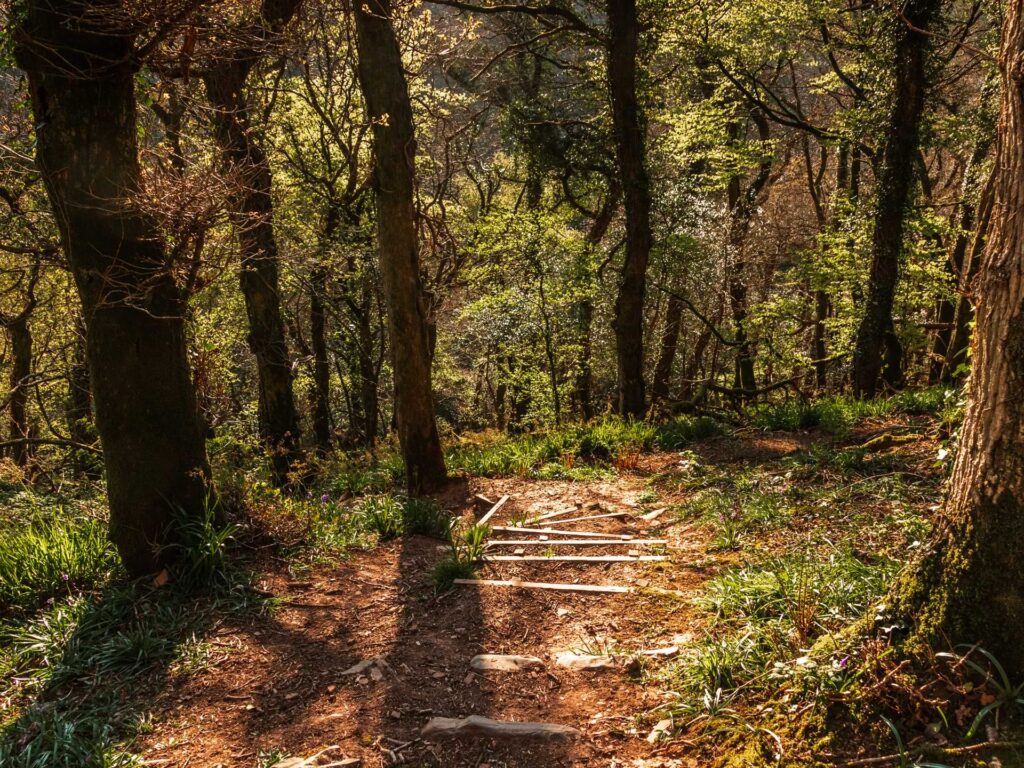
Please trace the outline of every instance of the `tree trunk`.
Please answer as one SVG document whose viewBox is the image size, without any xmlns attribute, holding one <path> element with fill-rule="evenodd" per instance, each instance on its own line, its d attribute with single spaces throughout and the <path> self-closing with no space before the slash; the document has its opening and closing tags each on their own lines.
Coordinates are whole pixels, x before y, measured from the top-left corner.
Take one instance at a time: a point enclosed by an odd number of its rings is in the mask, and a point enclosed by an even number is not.
<svg viewBox="0 0 1024 768">
<path fill-rule="evenodd" d="M 683 304 L 675 294 L 668 294 L 665 323 L 660 345 L 660 350 L 653 377 L 651 395 L 652 403 L 658 403 L 667 399 L 669 394 L 669 384 L 677 350 L 682 318 Z"/>
<path fill-rule="evenodd" d="M 592 389 L 593 378 L 592 363 L 593 342 L 592 335 L 592 328 L 594 309 L 591 291 L 593 274 L 585 263 L 584 268 L 588 274 L 588 286 L 575 308 L 580 336 L 581 349 L 579 369 L 574 384 L 574 397 L 577 401 L 582 418 L 587 421 L 593 418 Z M 608 192 L 601 207 L 592 221 L 585 240 L 588 251 L 596 251 L 605 236 L 619 205 L 621 193 L 617 183 L 611 180 Z"/>
<path fill-rule="evenodd" d="M 379 421 L 379 402 L 378 391 L 379 369 L 375 362 L 375 350 L 373 322 L 374 283 L 372 270 L 366 264 L 360 277 L 360 295 L 358 319 L 358 360 L 360 384 L 360 397 L 362 413 L 362 435 L 364 446 L 372 451 L 375 447 Z"/>
<path fill-rule="evenodd" d="M 625 255 L 615 309 L 614 329 L 616 341 L 618 388 L 618 413 L 627 418 L 641 418 L 645 415 L 643 323 L 646 276 L 652 242 L 649 183 L 645 163 L 645 140 L 637 94 L 637 63 L 639 28 L 635 0 L 607 0 L 609 44 L 607 66 L 617 157 L 622 184 L 626 222 Z"/>
<path fill-rule="evenodd" d="M 32 336 L 27 317 L 24 313 L 13 319 L 6 327 L 11 342 L 12 354 L 12 367 L 10 381 L 10 440 L 26 440 L 12 446 L 12 459 L 17 466 L 24 467 L 28 464 L 31 457 L 31 446 L 27 439 L 31 436 L 27 410 L 28 384 L 32 368 Z"/>
<path fill-rule="evenodd" d="M 946 363 L 944 367 L 943 381 L 956 381 L 965 378 L 967 367 L 967 357 L 971 334 L 971 325 L 974 320 L 974 309 L 972 301 L 973 283 L 981 262 L 982 255 L 991 218 L 994 193 L 994 175 L 990 175 L 983 188 L 978 202 L 977 221 L 973 239 L 963 267 L 958 290 L 959 296 L 953 326 L 953 335 L 948 346 Z"/>
<path fill-rule="evenodd" d="M 141 575 L 156 571 L 174 556 L 165 545 L 178 539 L 173 524 L 178 515 L 200 517 L 213 492 L 205 446 L 197 418 L 195 394 L 186 356 L 184 300 L 166 263 L 162 240 L 152 220 L 133 202 L 141 190 L 131 34 L 117 16 L 104 13 L 112 4 L 71 0 L 30 0 L 17 32 L 19 65 L 27 71 L 37 134 L 37 159 L 79 293 L 88 328 L 87 349 L 98 427 L 103 447 L 110 512 L 110 534 L 130 574 Z"/>
<path fill-rule="evenodd" d="M 728 288 L 733 321 L 736 356 L 736 376 L 735 387 L 747 397 L 757 389 L 754 364 L 754 352 L 749 339 L 747 328 L 749 305 L 747 279 L 746 242 L 759 201 L 769 182 L 773 158 L 766 154 L 760 163 L 757 175 L 753 178 L 745 190 L 741 191 L 739 176 L 730 180 L 727 193 L 731 217 L 729 235 L 729 245 L 732 261 L 729 267 Z M 759 140 L 764 143 L 770 138 L 768 121 L 759 111 L 753 111 L 750 116 L 757 129 Z M 735 126 L 733 133 L 738 136 L 739 127 Z"/>
<path fill-rule="evenodd" d="M 981 174 L 982 166 L 992 144 L 991 138 L 987 136 L 979 140 L 969 160 L 962 184 L 960 200 L 960 214 L 956 222 L 956 234 L 946 266 L 958 286 L 963 285 L 966 277 L 967 255 L 971 240 L 971 230 L 977 226 L 977 203 L 978 187 L 984 183 Z M 940 302 L 936 317 L 941 326 L 937 332 L 932 346 L 929 376 L 929 384 L 938 383 L 943 377 L 955 329 L 957 302 L 952 298 L 945 298 Z"/>
<path fill-rule="evenodd" d="M 368 0 L 355 9 L 359 81 L 373 129 L 375 156 L 374 170 L 380 268 L 387 308 L 395 386 L 395 412 L 409 491 L 416 494 L 442 487 L 446 479 L 446 470 L 435 420 L 431 382 L 431 365 L 426 310 L 420 276 L 414 200 L 414 164 L 416 148 L 411 106 L 399 47 L 391 22 L 391 0 Z"/>
<path fill-rule="evenodd" d="M 270 456 L 275 485 L 287 485 L 292 468 L 300 457 L 300 425 L 293 392 L 291 364 L 281 309 L 279 289 L 279 255 L 274 231 L 270 165 L 251 124 L 244 91 L 248 74 L 259 58 L 251 50 L 217 61 L 205 74 L 203 79 L 211 106 L 216 139 L 225 165 L 235 184 L 229 205 L 241 253 L 240 283 L 245 302 L 249 325 L 248 344 L 255 358 L 258 378 L 259 425 L 262 440 Z M 284 26 L 298 2 L 288 0 L 284 17 L 272 20 L 277 27 Z"/>
<path fill-rule="evenodd" d="M 905 575 L 895 591 L 897 617 L 910 621 L 914 638 L 929 644 L 978 643 L 996 657 L 1015 681 L 1024 675 L 1024 646 L 1020 641 L 1020 629 L 1024 624 L 1024 572 L 1019 564 L 1024 535 L 1024 216 L 1024 107 L 1024 7 L 1020 2 L 1007 4 L 999 63 L 1003 73 L 994 185 L 995 199 L 979 286 L 971 387 L 962 435 L 938 534 L 917 572 Z"/>
<path fill-rule="evenodd" d="M 310 278 L 310 333 L 313 362 L 313 412 L 312 416 L 314 439 L 317 450 L 321 455 L 326 455 L 332 449 L 330 422 L 330 373 L 326 334 L 326 318 L 325 299 L 327 288 L 327 271 L 325 266 L 318 264 L 312 270 Z"/>
<path fill-rule="evenodd" d="M 900 386 L 902 379 L 902 349 L 895 330 L 892 313 L 899 273 L 899 262 L 903 240 L 905 211 L 910 195 L 926 88 L 925 61 L 928 44 L 927 31 L 941 4 L 941 0 L 908 0 L 901 15 L 892 20 L 895 37 L 894 89 L 879 177 L 872 240 L 872 259 L 866 304 L 855 342 L 853 368 L 854 394 L 859 397 L 873 397 L 877 390 L 880 372 L 890 386 Z"/>
</svg>

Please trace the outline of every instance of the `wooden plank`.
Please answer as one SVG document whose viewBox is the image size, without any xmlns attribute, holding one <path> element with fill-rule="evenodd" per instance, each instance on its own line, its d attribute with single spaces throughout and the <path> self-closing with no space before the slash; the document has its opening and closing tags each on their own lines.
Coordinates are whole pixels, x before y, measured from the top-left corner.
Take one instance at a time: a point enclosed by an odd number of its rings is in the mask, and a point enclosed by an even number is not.
<svg viewBox="0 0 1024 768">
<path fill-rule="evenodd" d="M 480 558 L 480 562 L 663 562 L 669 558 L 664 555 L 550 555 L 491 555 L 484 555 Z"/>
<path fill-rule="evenodd" d="M 574 505 L 555 511 L 546 513 L 530 518 L 525 523 L 529 525 L 555 518 L 567 514 L 579 511 L 579 506 L 574 504 Z"/>
<path fill-rule="evenodd" d="M 628 513 L 620 510 L 619 512 L 605 513 L 597 515 L 591 515 L 574 518 L 556 520 L 551 524 L 558 525 L 562 525 L 566 524 L 599 519 L 616 518 L 623 518 L 631 515 Z"/>
<path fill-rule="evenodd" d="M 567 591 L 622 594 L 635 592 L 634 587 L 615 585 L 562 584 L 556 583 L 530 582 L 517 579 L 505 580 L 470 579 L 455 579 L 454 584 L 493 587 L 509 587 L 529 589 L 540 589 L 560 591 Z"/>
<path fill-rule="evenodd" d="M 494 526 L 490 529 L 494 532 L 498 532 L 526 534 L 539 534 L 561 536 L 568 536 L 612 539 L 623 540 L 630 540 L 634 538 L 631 534 L 616 534 L 582 531 L 565 531 L 549 528 L 544 528 L 540 529 L 502 526 Z"/>
<path fill-rule="evenodd" d="M 476 715 L 472 715 L 462 719 L 439 717 L 432 718 L 421 731 L 421 737 L 428 739 L 432 737 L 460 737 L 465 736 L 491 738 L 528 738 L 552 741 L 567 741 L 580 736 L 580 731 L 575 728 L 559 724 L 535 722 L 499 721 Z"/>
<path fill-rule="evenodd" d="M 477 523 L 479 525 L 485 525 L 493 515 L 501 509 L 508 501 L 510 497 L 507 495 L 503 495 Z"/>
<path fill-rule="evenodd" d="M 645 545 L 667 545 L 668 541 L 664 539 L 611 539 L 607 540 L 593 539 L 567 539 L 546 541 L 535 539 L 510 540 L 492 539 L 487 542 L 487 546 L 514 546 L 518 547 L 527 546 L 622 546 Z"/>
</svg>

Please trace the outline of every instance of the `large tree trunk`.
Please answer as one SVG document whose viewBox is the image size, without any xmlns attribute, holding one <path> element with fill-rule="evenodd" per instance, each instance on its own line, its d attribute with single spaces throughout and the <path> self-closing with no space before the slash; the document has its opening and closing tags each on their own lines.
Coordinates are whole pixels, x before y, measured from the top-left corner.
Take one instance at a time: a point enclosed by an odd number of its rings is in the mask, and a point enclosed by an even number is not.
<svg viewBox="0 0 1024 768">
<path fill-rule="evenodd" d="M 23 467 L 28 464 L 31 456 L 30 431 L 27 408 L 29 390 L 28 381 L 31 375 L 32 359 L 32 336 L 27 316 L 23 314 L 13 320 L 7 327 L 12 349 L 12 366 L 10 382 L 11 389 L 10 400 L 10 439 L 25 441 L 12 446 L 12 457 L 16 466 Z"/>
<path fill-rule="evenodd" d="M 69 0 L 33 0 L 27 2 L 18 33 L 18 61 L 28 76 L 37 135 L 37 158 L 81 299 L 88 328 L 87 348 L 97 420 L 103 448 L 110 508 L 110 535 L 131 575 L 155 572 L 171 558 L 172 551 L 163 546 L 176 538 L 173 523 L 177 515 L 200 516 L 212 493 L 209 467 L 196 413 L 195 395 L 186 356 L 183 297 L 167 265 L 161 237 L 150 218 L 133 202 L 141 189 L 131 33 L 120 26 L 120 17 L 104 13 L 118 4 Z"/>
<path fill-rule="evenodd" d="M 446 470 L 435 420 L 431 382 L 431 359 L 425 305 L 420 276 L 414 200 L 414 165 L 416 149 L 411 106 L 399 46 L 392 26 L 390 0 L 368 0 L 355 9 L 359 81 L 373 129 L 375 156 L 374 170 L 380 268 L 387 308 L 395 386 L 395 412 L 410 494 L 439 488 L 446 481 Z"/>
<path fill-rule="evenodd" d="M 274 230 L 271 191 L 272 176 L 268 160 L 256 137 L 245 95 L 246 80 L 260 56 L 254 49 L 231 52 L 207 69 L 203 79 L 212 109 L 215 136 L 225 165 L 236 186 L 229 202 L 241 254 L 240 283 L 245 302 L 249 325 L 248 343 L 256 361 L 258 381 L 259 425 L 261 437 L 270 455 L 275 485 L 287 485 L 293 466 L 300 457 L 300 425 L 293 392 L 291 364 L 281 309 L 279 286 L 279 255 Z M 294 14 L 298 0 L 275 3 L 265 0 L 260 18 L 270 30 L 280 30 Z"/>
<path fill-rule="evenodd" d="M 1024 6 L 1016 1 L 1007 5 L 1001 52 L 1002 88 L 994 181 L 995 199 L 979 286 L 970 393 L 961 440 L 937 537 L 918 571 L 904 576 L 896 593 L 896 615 L 911 623 L 915 638 L 932 644 L 960 643 L 979 644 L 997 657 L 1013 679 L 1024 677 L 1024 645 L 1020 641 L 1020 630 L 1024 623 L 1024 573 L 1019 564 L 1024 535 L 1024 214 L 1024 73 L 1019 66 L 1024 57 Z"/>
<path fill-rule="evenodd" d="M 895 36 L 894 89 L 878 180 L 867 301 L 855 342 L 853 369 L 853 388 L 856 396 L 870 398 L 876 394 L 880 372 L 890 386 L 898 386 L 902 379 L 902 349 L 895 330 L 892 314 L 899 273 L 899 261 L 903 243 L 905 209 L 910 195 L 926 88 L 925 61 L 928 44 L 927 31 L 941 4 L 941 0 L 908 0 L 901 15 L 895 16 L 892 21 Z"/>
<path fill-rule="evenodd" d="M 609 44 L 607 68 L 618 163 L 622 184 L 626 222 L 626 244 L 620 284 L 616 301 L 614 327 L 616 342 L 618 389 L 617 411 L 624 417 L 637 418 L 645 415 L 643 321 L 647 269 L 652 243 L 649 182 L 645 164 L 645 140 L 637 94 L 637 64 L 639 29 L 635 0 L 607 0 Z"/>
</svg>

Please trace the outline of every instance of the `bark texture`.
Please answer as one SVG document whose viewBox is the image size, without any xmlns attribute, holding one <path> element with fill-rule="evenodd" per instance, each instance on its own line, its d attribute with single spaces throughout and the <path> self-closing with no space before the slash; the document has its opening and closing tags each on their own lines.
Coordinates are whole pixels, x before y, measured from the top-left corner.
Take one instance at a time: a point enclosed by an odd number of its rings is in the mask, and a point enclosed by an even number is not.
<svg viewBox="0 0 1024 768">
<path fill-rule="evenodd" d="M 853 366 L 853 388 L 856 396 L 869 398 L 875 396 L 881 373 L 890 386 L 899 386 L 902 378 L 902 348 L 895 330 L 892 314 L 899 273 L 899 263 L 903 240 L 905 210 L 910 196 L 926 89 L 926 56 L 928 48 L 928 30 L 941 5 L 941 0 L 908 0 L 901 14 L 892 19 L 894 34 L 894 95 L 889 115 L 878 183 L 872 240 L 871 265 L 866 304 L 856 337 Z"/>
<path fill-rule="evenodd" d="M 186 356 L 184 299 L 167 265 L 164 245 L 153 222 L 134 202 L 142 184 L 138 159 L 132 35 L 107 11 L 120 9 L 120 3 L 98 1 L 30 0 L 16 32 L 18 64 L 27 72 L 37 133 L 37 159 L 81 300 L 87 327 L 87 349 L 97 423 L 103 447 L 110 511 L 110 535 L 131 575 L 148 574 L 163 566 L 174 553 L 163 545 L 175 539 L 174 510 L 185 516 L 200 516 L 213 491 L 205 448 L 196 413 L 195 394 Z"/>
<path fill-rule="evenodd" d="M 380 268 L 387 309 L 395 384 L 395 415 L 410 493 L 417 494 L 440 487 L 446 480 L 446 470 L 435 420 L 431 378 L 431 359 L 427 315 L 420 275 L 414 199 L 414 165 L 416 150 L 411 105 L 399 47 L 392 25 L 390 0 L 369 0 L 355 9 L 359 81 L 373 129 L 375 157 L 374 174 Z"/>
<path fill-rule="evenodd" d="M 645 164 L 645 137 L 637 95 L 637 61 L 640 24 L 637 15 L 635 0 L 607 0 L 609 43 L 607 68 L 617 157 L 621 179 L 626 223 L 625 255 L 615 307 L 614 329 L 616 341 L 618 388 L 617 411 L 626 418 L 639 418 L 645 415 L 643 316 L 646 287 L 646 276 L 652 243 L 649 182 Z"/>
<path fill-rule="evenodd" d="M 1017 1 L 1007 5 L 1000 60 L 1002 82 L 993 207 L 983 264 L 979 274 L 977 320 L 973 350 L 973 367 L 968 406 L 943 517 L 936 538 L 918 572 L 906 575 L 896 596 L 897 615 L 905 618 L 917 639 L 934 646 L 949 643 L 978 643 L 998 658 L 1014 680 L 1024 674 L 1024 646 L 1020 641 L 1020 629 L 1024 624 L 1024 568 L 1020 556 L 1024 535 L 1024 215 L 1024 6 Z"/>
</svg>

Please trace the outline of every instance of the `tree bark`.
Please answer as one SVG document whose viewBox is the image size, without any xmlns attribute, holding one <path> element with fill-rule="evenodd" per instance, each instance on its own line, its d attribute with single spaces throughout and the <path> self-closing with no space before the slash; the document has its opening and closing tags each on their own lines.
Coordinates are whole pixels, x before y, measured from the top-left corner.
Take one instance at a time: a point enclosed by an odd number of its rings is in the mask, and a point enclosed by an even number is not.
<svg viewBox="0 0 1024 768">
<path fill-rule="evenodd" d="M 76 0 L 29 0 L 16 32 L 18 64 L 27 72 L 37 133 L 37 159 L 77 287 L 88 327 L 87 350 L 99 433 L 102 441 L 110 509 L 110 535 L 131 575 L 155 572 L 173 558 L 174 551 L 164 546 L 177 540 L 177 516 L 200 517 L 213 492 L 204 441 L 198 423 L 194 388 L 187 363 L 184 318 L 185 300 L 168 268 L 163 242 L 152 220 L 134 202 L 142 187 L 138 160 L 132 34 L 113 13 L 117 4 Z"/>
<path fill-rule="evenodd" d="M 355 9 L 359 81 L 373 129 L 375 156 L 374 174 L 380 268 L 387 308 L 395 386 L 395 413 L 409 492 L 415 494 L 439 488 L 446 481 L 446 470 L 435 420 L 431 379 L 431 360 L 426 311 L 420 275 L 414 199 L 414 167 L 416 148 L 411 106 L 399 46 L 391 22 L 391 0 L 368 0 Z"/>
<path fill-rule="evenodd" d="M 890 109 L 880 173 L 878 178 L 867 301 L 855 341 L 853 368 L 853 387 L 855 396 L 870 398 L 876 394 L 880 373 L 891 387 L 902 383 L 902 348 L 895 331 L 892 314 L 899 273 L 899 262 L 903 242 L 905 210 L 910 196 L 926 89 L 925 60 L 928 47 L 927 31 L 941 5 L 941 0 L 908 0 L 901 15 L 892 19 L 895 41 L 893 104 Z"/>
<path fill-rule="evenodd" d="M 938 532 L 920 568 L 902 578 L 895 595 L 896 615 L 911 624 L 914 639 L 928 643 L 978 643 L 995 656 L 1015 681 L 1024 675 L 1024 646 L 1020 641 L 1020 629 L 1024 624 L 1024 573 L 1019 562 L 1024 536 L 1024 216 L 1024 68 L 1024 6 L 1017 2 L 1007 4 L 999 61 L 1002 78 L 994 192 L 995 198 L 979 285 L 970 393 L 961 439 Z"/>
<path fill-rule="evenodd" d="M 300 425 L 293 392 L 291 364 L 282 314 L 279 287 L 279 255 L 274 230 L 271 190 L 272 179 L 268 158 L 257 140 L 245 94 L 245 86 L 250 72 L 260 58 L 259 49 L 242 46 L 211 65 L 203 77 L 213 116 L 214 131 L 224 164 L 236 185 L 229 204 L 241 254 L 239 277 L 249 323 L 248 344 L 255 358 L 258 378 L 259 425 L 261 437 L 270 455 L 275 485 L 287 485 L 292 468 L 300 458 Z M 280 31 L 293 15 L 300 0 L 264 1 L 261 10 L 261 22 L 271 32 Z"/>
<path fill-rule="evenodd" d="M 614 329 L 616 341 L 618 388 L 617 412 L 625 418 L 641 418 L 645 415 L 643 319 L 647 269 L 652 245 L 649 184 L 645 161 L 645 139 L 637 93 L 637 66 L 639 27 L 635 0 L 607 0 L 609 44 L 607 63 L 609 88 L 618 163 L 622 184 L 626 224 L 625 255 L 615 307 Z"/>
</svg>

